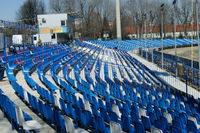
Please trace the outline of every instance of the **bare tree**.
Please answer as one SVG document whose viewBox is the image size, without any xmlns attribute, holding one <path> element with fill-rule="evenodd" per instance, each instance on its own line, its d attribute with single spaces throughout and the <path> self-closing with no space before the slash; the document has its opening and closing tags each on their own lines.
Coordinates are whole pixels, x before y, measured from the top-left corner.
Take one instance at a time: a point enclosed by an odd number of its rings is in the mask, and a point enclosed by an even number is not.
<svg viewBox="0 0 200 133">
<path fill-rule="evenodd" d="M 70 13 L 68 12 L 76 12 L 76 2 L 78 1 L 74 0 L 63 0 L 65 1 L 65 5 L 66 9 L 65 8 L 66 12 Z"/>
<path fill-rule="evenodd" d="M 193 14 L 194 14 L 191 9 L 192 1 L 185 0 L 181 0 L 183 1 L 180 3 L 180 8 L 177 15 L 179 19 L 181 25 L 182 24 L 184 25 L 183 29 L 186 36 L 188 36 L 187 32 L 188 28 L 190 25 L 190 24 L 194 22 L 193 18 Z"/>
<path fill-rule="evenodd" d="M 26 0 L 22 6 L 20 8 L 17 13 L 17 19 L 25 23 L 25 24 L 36 25 L 37 23 L 37 15 L 40 14 L 44 14 L 45 12 L 45 5 L 43 1 L 44 0 Z"/>
<path fill-rule="evenodd" d="M 65 10 L 65 5 L 64 7 L 65 1 L 66 0 L 50 0 L 49 4 L 50 6 L 50 10 L 55 13 L 63 13 Z"/>
</svg>

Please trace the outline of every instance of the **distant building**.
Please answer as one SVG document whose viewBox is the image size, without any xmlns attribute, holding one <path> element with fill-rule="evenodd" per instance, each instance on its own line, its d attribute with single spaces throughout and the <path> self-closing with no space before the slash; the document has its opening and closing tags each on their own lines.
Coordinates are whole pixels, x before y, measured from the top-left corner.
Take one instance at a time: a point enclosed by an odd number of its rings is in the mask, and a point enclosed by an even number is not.
<svg viewBox="0 0 200 133">
<path fill-rule="evenodd" d="M 110 21 L 109 24 L 109 28 L 112 29 L 113 29 L 114 25 L 114 23 Z"/>
<path fill-rule="evenodd" d="M 37 28 L 35 26 L 29 25 L 23 23 L 17 22 L 12 22 L 8 21 L 0 20 L 0 51 L 1 51 L 9 45 L 16 44 L 32 44 L 32 35 L 36 33 L 37 32 Z"/>
<path fill-rule="evenodd" d="M 75 19 L 75 23 L 74 21 L 75 25 L 75 28 L 77 31 L 83 28 L 83 23 L 81 18 Z"/>
<path fill-rule="evenodd" d="M 62 13 L 64 14 L 51 14 L 39 15 L 37 16 L 38 22 L 39 29 L 38 27 L 39 39 L 40 39 L 42 43 L 53 43 L 53 44 L 61 42 L 67 42 L 65 41 L 73 38 L 73 30 L 74 18 L 66 13 Z"/>
<path fill-rule="evenodd" d="M 141 30 L 140 31 L 138 27 L 126 27 L 125 29 L 126 35 L 127 33 L 129 37 L 133 39 L 134 38 L 139 38 L 139 37 L 143 38 L 147 37 L 145 38 L 151 38 L 151 26 L 147 26 L 146 29 L 147 33 L 145 35 L 145 28 L 144 28 Z M 189 36 L 187 37 L 197 36 L 197 31 L 196 33 L 197 27 L 196 25 L 188 25 L 184 24 L 186 25 L 176 25 L 176 34 L 175 32 L 176 37 L 180 37 L 180 36 L 184 37 Z M 165 25 L 163 30 L 164 30 L 163 34 L 163 38 L 165 36 L 166 38 L 173 37 L 174 37 L 174 25 Z M 152 37 L 155 38 L 161 38 L 161 31 L 160 26 L 153 26 L 152 29 Z"/>
</svg>

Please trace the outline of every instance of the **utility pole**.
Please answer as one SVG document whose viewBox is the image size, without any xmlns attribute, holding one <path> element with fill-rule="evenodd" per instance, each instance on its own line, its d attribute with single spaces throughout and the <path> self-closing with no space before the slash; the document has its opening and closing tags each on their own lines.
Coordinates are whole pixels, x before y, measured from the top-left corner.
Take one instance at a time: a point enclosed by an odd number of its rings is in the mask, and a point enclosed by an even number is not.
<svg viewBox="0 0 200 133">
<path fill-rule="evenodd" d="M 117 40 L 120 41 L 121 41 L 121 24 L 120 11 L 120 0 L 116 0 L 116 24 L 117 28 L 116 26 L 117 30 Z"/>
</svg>

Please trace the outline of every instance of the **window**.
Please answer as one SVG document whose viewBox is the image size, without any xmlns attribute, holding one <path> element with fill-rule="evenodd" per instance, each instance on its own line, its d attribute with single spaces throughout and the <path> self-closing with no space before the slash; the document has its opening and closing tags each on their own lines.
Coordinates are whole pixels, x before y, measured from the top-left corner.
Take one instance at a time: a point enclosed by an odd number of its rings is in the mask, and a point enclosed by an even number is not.
<svg viewBox="0 0 200 133">
<path fill-rule="evenodd" d="M 52 34 L 51 38 L 54 39 L 55 39 L 55 34 Z"/>
<path fill-rule="evenodd" d="M 42 18 L 42 23 L 46 23 L 46 22 L 45 18 Z"/>
<path fill-rule="evenodd" d="M 61 26 L 65 26 L 65 21 L 63 19 L 61 22 Z"/>
</svg>

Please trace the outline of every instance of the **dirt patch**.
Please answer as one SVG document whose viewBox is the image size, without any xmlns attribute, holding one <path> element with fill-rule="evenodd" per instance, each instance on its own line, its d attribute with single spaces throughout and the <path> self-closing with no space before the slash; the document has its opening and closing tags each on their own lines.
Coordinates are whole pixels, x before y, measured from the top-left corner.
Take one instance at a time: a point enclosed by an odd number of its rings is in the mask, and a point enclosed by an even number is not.
<svg viewBox="0 0 200 133">
<path fill-rule="evenodd" d="M 189 59 L 191 60 L 192 58 L 194 59 L 192 60 L 198 61 L 198 47 L 197 46 L 193 47 L 193 51 L 192 48 L 190 47 L 177 48 L 177 56 Z M 164 53 L 168 54 L 175 55 L 175 49 L 168 49 L 164 50 Z M 192 50 L 193 52 L 193 57 L 192 56 Z"/>
</svg>

